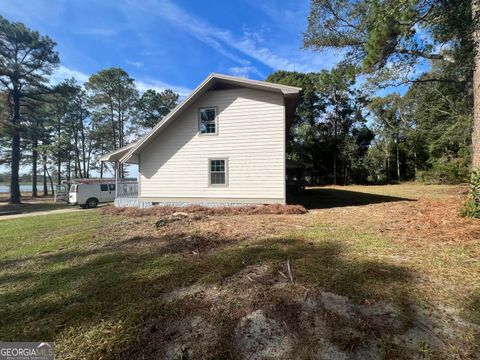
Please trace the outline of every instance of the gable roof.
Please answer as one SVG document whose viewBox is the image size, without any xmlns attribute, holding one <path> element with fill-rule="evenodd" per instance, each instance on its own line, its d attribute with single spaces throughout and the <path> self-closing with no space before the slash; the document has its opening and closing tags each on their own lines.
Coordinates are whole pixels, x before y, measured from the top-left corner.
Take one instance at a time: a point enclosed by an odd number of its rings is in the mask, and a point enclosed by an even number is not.
<svg viewBox="0 0 480 360">
<path fill-rule="evenodd" d="M 116 158 L 121 154 L 124 156 L 118 160 L 123 163 L 138 163 L 137 155 L 171 122 L 180 115 L 203 94 L 215 87 L 243 87 L 282 94 L 286 98 L 292 99 L 295 103 L 301 88 L 255 80 L 240 78 L 216 73 L 212 73 L 180 103 L 167 115 L 146 135 L 135 143 L 117 150 L 115 152 L 102 156 L 99 160 L 106 161 L 111 161 Z"/>
</svg>

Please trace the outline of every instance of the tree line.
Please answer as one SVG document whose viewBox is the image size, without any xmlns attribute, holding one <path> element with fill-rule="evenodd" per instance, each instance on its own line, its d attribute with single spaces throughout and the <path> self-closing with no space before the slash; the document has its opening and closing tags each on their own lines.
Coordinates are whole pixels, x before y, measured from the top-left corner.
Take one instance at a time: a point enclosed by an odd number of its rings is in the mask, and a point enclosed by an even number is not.
<svg viewBox="0 0 480 360">
<path fill-rule="evenodd" d="M 480 2 L 476 0 L 412 0 L 374 1 L 312 0 L 307 30 L 303 35 L 304 47 L 315 51 L 336 50 L 341 60 L 334 70 L 306 74 L 280 71 L 270 75 L 269 80 L 303 87 L 304 91 L 289 140 L 289 157 L 313 164 L 313 182 L 352 183 L 382 183 L 417 179 L 432 182 L 455 182 L 468 180 L 470 172 L 477 173 L 480 167 L 480 81 L 479 26 Z M 407 92 L 378 96 L 385 89 L 399 86 L 407 87 Z"/>
<path fill-rule="evenodd" d="M 287 143 L 287 157 L 313 165 L 311 180 L 313 184 L 385 183 L 418 179 L 431 182 L 447 182 L 464 181 L 480 167 L 480 80 L 478 44 L 479 38 L 479 0 L 414 0 L 376 1 L 312 0 L 307 29 L 303 35 L 303 47 L 317 51 L 335 49 L 341 60 L 335 68 L 312 73 L 303 73 L 281 70 L 270 74 L 266 80 L 303 88 Z M 48 78 L 59 62 L 54 41 L 18 23 L 11 23 L 2 18 L 0 25 L 0 78 L 3 88 L 1 105 L 0 140 L 1 162 L 11 165 L 11 184 L 18 182 L 18 168 L 21 161 L 32 165 L 32 180 L 40 170 L 44 178 L 56 179 L 91 176 L 93 170 L 103 176 L 105 168 L 94 159 L 100 155 L 123 146 L 137 135 L 154 126 L 178 102 L 178 95 L 169 90 L 159 93 L 151 89 L 140 95 L 133 80 L 124 70 L 117 68 L 106 69 L 95 74 L 82 86 L 72 78 L 54 86 L 49 85 Z M 380 96 L 384 89 L 402 85 L 407 91 Z M 15 185 L 12 189 L 12 202 L 20 200 Z"/>
<path fill-rule="evenodd" d="M 34 31 L 19 23 L 12 22 L 0 17 L 0 81 L 1 85 L 0 118 L 0 164 L 10 166 L 10 203 L 20 203 L 19 170 L 21 165 L 28 165 L 31 169 L 32 196 L 38 196 L 37 182 L 41 175 L 43 183 L 43 194 L 48 196 L 49 186 L 53 192 L 53 184 L 74 178 L 89 178 L 95 171 L 103 178 L 106 169 L 104 164 L 96 160 L 99 156 L 122 147 L 151 128 L 178 103 L 179 95 L 169 89 L 160 92 L 150 89 L 140 95 L 133 79 L 121 68 L 104 69 L 93 75 L 83 85 L 73 78 L 51 85 L 51 75 L 60 62 L 53 40 Z M 125 173 L 122 167 L 119 175 L 123 177 Z"/>
</svg>

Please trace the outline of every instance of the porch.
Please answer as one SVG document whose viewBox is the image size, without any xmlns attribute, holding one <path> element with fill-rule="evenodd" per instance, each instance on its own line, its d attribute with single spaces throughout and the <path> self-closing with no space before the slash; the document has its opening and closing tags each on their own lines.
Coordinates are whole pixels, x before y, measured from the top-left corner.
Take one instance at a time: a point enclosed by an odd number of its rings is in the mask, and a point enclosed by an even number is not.
<svg viewBox="0 0 480 360">
<path fill-rule="evenodd" d="M 138 158 L 134 157 L 125 162 L 122 157 L 126 156 L 135 143 L 131 144 L 99 157 L 99 161 L 111 163 L 114 169 L 114 175 L 116 187 L 114 205 L 117 207 L 144 207 L 142 202 L 138 199 L 139 193 L 139 185 L 138 181 L 124 180 L 119 177 L 120 169 L 120 165 L 138 165 Z"/>
</svg>

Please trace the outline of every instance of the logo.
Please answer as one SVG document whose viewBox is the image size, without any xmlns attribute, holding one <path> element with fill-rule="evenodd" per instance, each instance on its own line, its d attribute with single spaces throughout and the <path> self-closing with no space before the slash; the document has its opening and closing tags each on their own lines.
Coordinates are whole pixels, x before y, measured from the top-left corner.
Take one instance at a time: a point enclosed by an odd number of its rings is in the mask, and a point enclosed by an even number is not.
<svg viewBox="0 0 480 360">
<path fill-rule="evenodd" d="M 0 360 L 54 360 L 54 342 L 0 342 Z"/>
</svg>

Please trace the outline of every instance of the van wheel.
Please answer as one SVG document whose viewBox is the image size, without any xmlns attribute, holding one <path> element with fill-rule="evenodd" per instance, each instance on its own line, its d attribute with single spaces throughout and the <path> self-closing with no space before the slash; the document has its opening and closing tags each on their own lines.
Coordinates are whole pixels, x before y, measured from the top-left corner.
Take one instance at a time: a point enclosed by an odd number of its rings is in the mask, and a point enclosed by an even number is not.
<svg viewBox="0 0 480 360">
<path fill-rule="evenodd" d="M 89 198 L 86 202 L 86 208 L 93 208 L 97 207 L 98 203 L 98 200 L 95 198 Z"/>
</svg>

